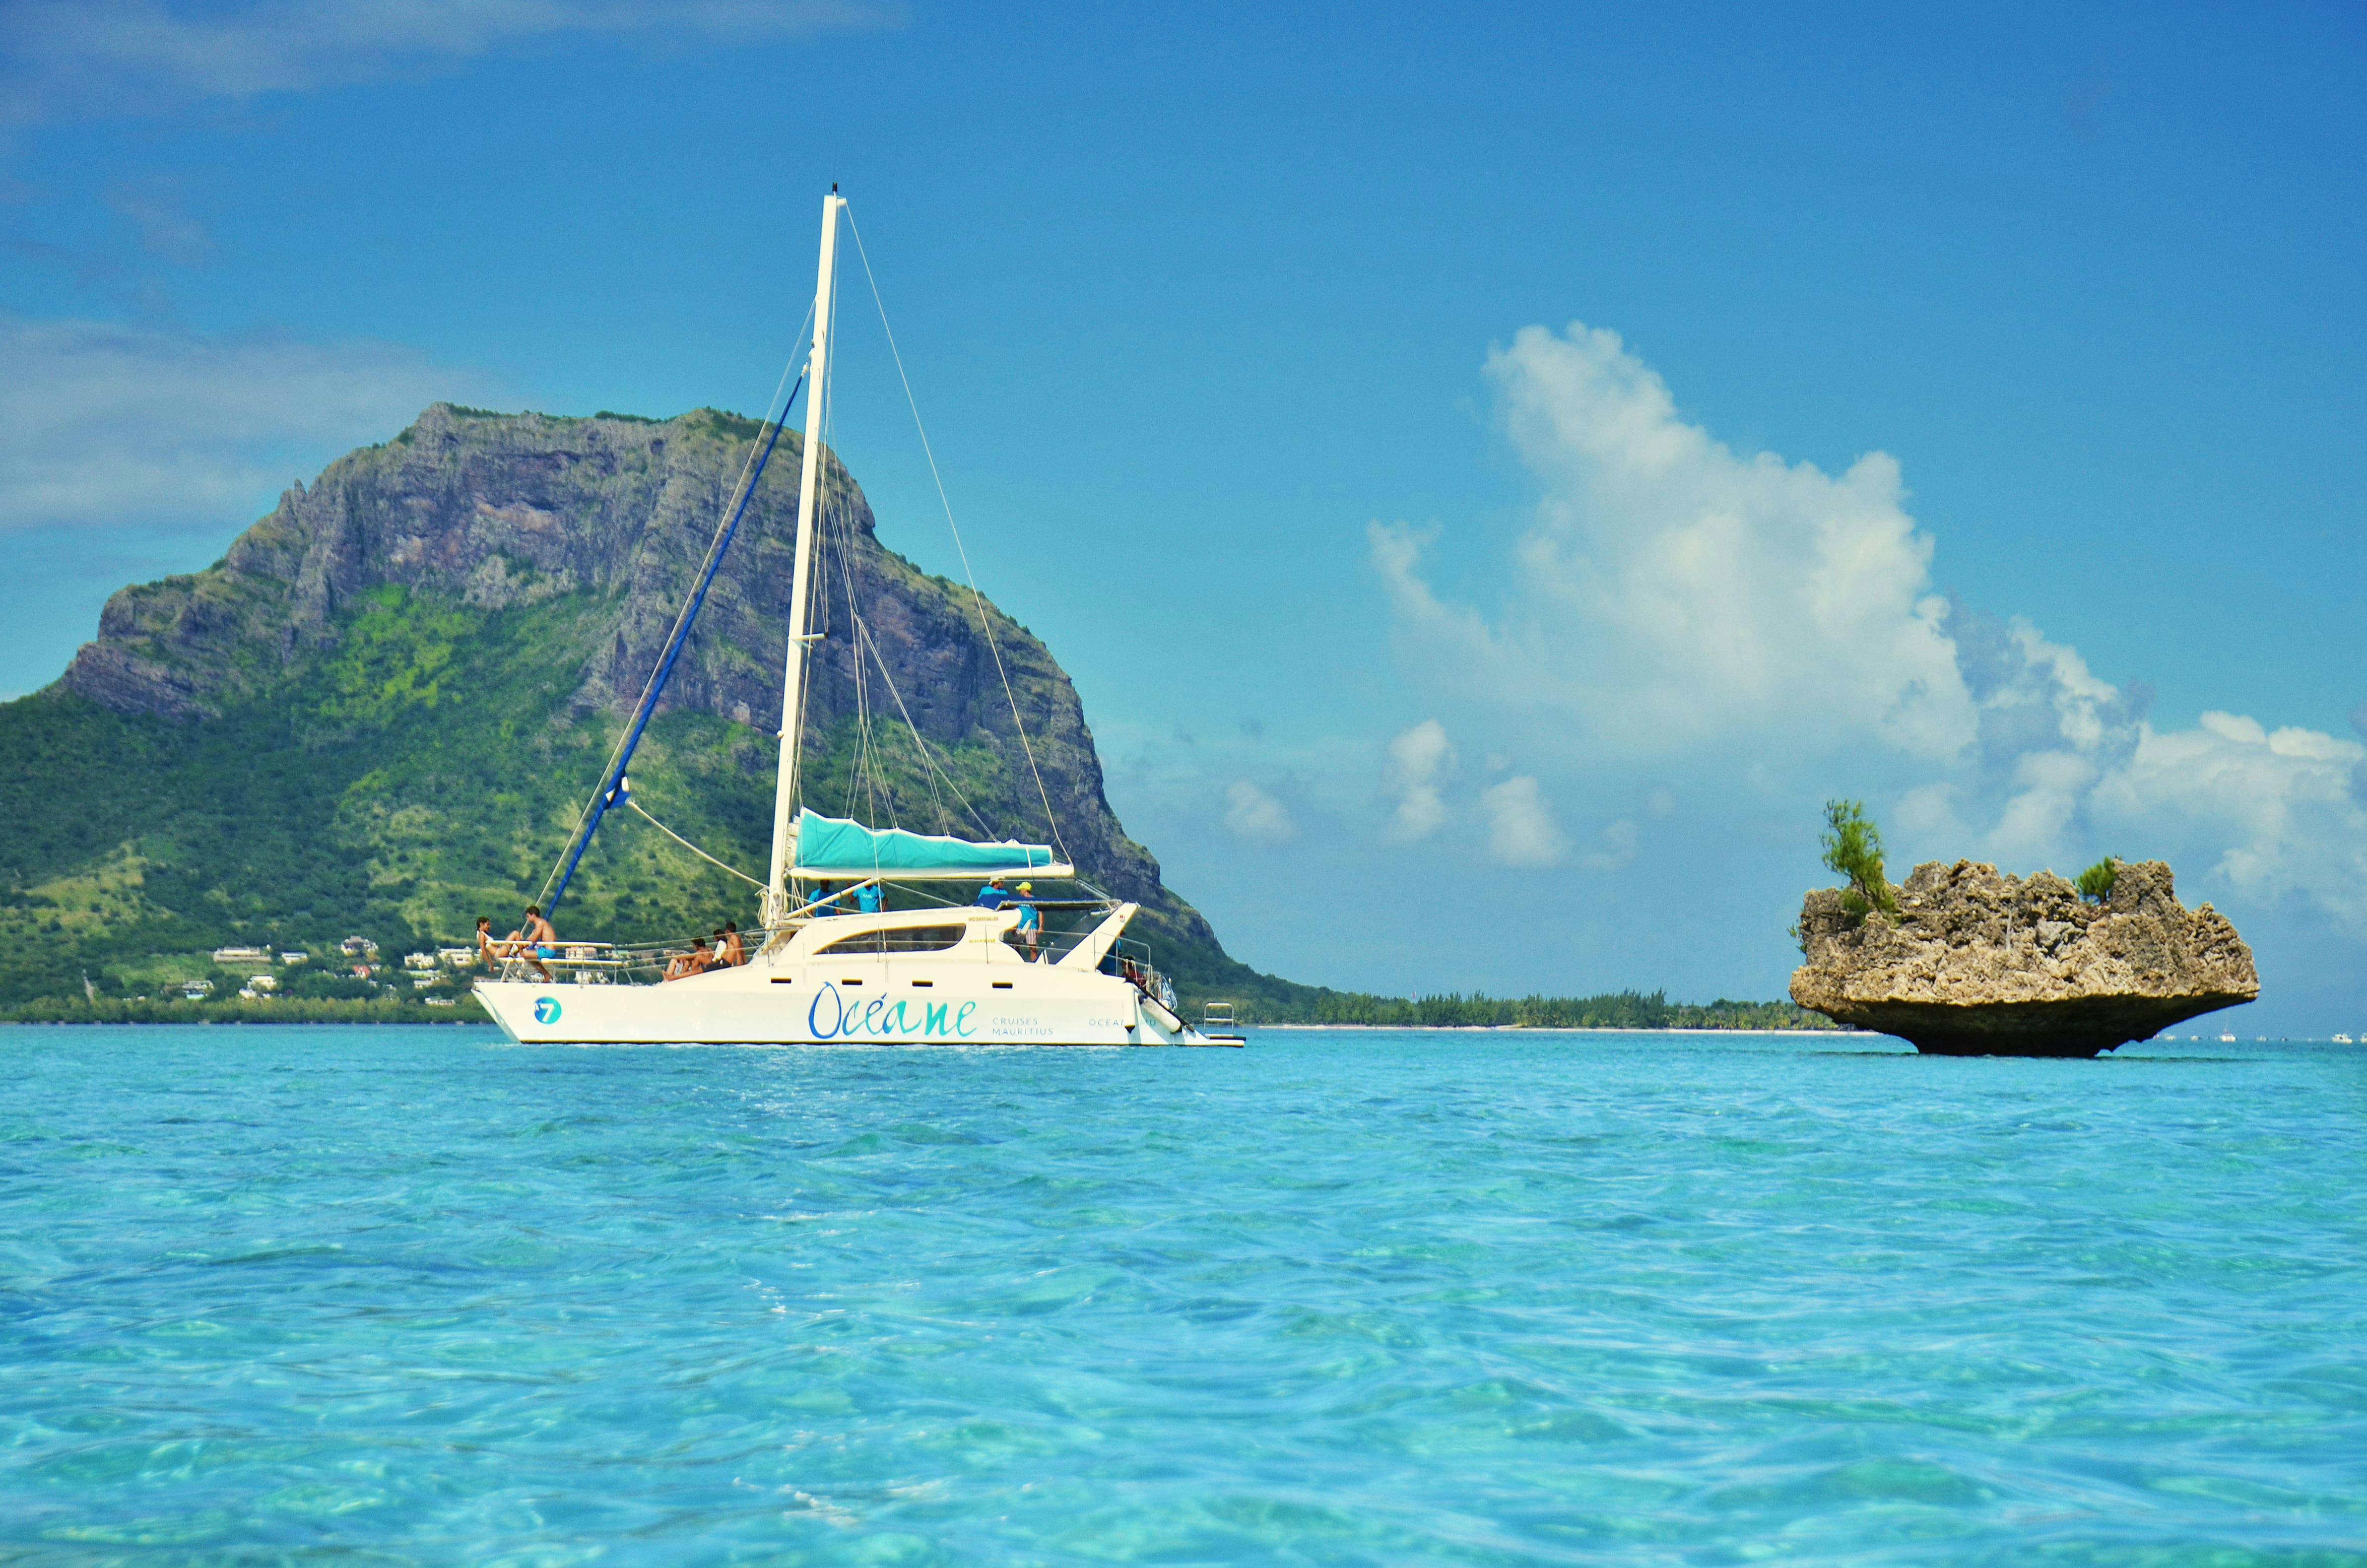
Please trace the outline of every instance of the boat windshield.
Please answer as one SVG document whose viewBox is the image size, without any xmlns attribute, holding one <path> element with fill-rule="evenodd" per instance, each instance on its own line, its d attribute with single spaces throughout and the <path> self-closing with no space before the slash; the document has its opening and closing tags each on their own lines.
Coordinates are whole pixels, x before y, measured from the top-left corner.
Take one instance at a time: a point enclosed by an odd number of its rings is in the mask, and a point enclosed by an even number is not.
<svg viewBox="0 0 2367 1568">
<path fill-rule="evenodd" d="M 966 926 L 957 925 L 876 928 L 845 936 L 818 949 L 818 955 L 827 954 L 934 952 L 947 950 L 961 944 L 967 934 Z"/>
</svg>

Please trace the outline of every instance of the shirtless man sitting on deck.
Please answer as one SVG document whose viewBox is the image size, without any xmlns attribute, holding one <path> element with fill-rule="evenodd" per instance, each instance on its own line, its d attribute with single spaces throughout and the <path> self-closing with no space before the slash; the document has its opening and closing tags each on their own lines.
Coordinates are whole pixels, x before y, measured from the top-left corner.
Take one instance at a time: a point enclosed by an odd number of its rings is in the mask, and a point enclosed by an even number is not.
<svg viewBox="0 0 2367 1568">
<path fill-rule="evenodd" d="M 663 979 L 669 982 L 692 977 L 704 972 L 714 964 L 714 956 L 708 949 L 707 937 L 697 937 L 690 951 L 675 955 L 668 964 Z"/>
<path fill-rule="evenodd" d="M 538 905 L 530 904 L 527 907 L 525 923 L 520 929 L 512 933 L 508 945 L 524 959 L 546 983 L 553 983 L 553 978 L 541 960 L 557 956 L 557 937 L 552 925 L 543 915 Z"/>
</svg>

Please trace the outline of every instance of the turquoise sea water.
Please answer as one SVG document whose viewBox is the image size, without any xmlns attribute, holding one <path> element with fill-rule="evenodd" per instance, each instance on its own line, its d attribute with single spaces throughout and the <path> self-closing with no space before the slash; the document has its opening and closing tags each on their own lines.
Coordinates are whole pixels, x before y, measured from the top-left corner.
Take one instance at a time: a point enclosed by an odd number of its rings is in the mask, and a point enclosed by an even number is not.
<svg viewBox="0 0 2367 1568">
<path fill-rule="evenodd" d="M 2367 1054 L 2329 1045 L 2154 1045 L 2096 1062 L 1929 1060 L 1835 1038 L 1267 1032 L 1246 1051 L 521 1049 L 459 1028 L 0 1028 L 0 1562 L 2367 1562 Z"/>
</svg>

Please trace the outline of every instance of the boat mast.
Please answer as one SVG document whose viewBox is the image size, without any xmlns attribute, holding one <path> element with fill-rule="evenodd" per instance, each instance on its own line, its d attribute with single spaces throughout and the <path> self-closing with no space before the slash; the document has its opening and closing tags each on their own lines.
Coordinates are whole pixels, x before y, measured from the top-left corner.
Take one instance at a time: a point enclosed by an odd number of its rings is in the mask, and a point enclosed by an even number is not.
<svg viewBox="0 0 2367 1568">
<path fill-rule="evenodd" d="M 824 202 L 806 401 L 807 404 L 781 722 L 770 872 L 762 917 L 766 927 L 778 924 L 789 910 L 786 876 L 796 854 L 793 812 L 797 795 L 802 736 L 801 710 L 806 664 L 812 639 L 807 632 L 813 534 L 818 505 L 822 423 L 834 264 L 836 218 L 844 204 L 834 183 Z"/>
</svg>

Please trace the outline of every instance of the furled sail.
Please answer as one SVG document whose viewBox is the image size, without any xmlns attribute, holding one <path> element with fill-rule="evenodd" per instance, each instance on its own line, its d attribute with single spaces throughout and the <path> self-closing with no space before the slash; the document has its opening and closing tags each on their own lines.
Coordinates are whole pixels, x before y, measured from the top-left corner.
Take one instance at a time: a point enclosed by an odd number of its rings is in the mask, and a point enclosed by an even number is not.
<svg viewBox="0 0 2367 1568">
<path fill-rule="evenodd" d="M 1072 868 L 1059 863 L 1050 846 L 1011 841 L 980 843 L 945 835 L 923 835 L 900 829 L 874 830 L 854 821 L 822 816 L 807 808 L 798 818 L 796 865 L 790 874 L 804 881 L 871 876 L 976 878 L 995 874 L 1032 873 L 1053 877 L 1072 875 Z"/>
</svg>

